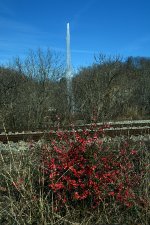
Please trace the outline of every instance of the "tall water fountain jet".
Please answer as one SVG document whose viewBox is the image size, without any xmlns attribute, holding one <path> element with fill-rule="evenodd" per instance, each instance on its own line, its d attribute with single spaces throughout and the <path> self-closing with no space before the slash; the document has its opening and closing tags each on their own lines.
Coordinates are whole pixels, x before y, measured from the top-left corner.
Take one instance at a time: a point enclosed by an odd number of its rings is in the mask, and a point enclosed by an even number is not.
<svg viewBox="0 0 150 225">
<path fill-rule="evenodd" d="M 67 53 L 67 75 L 66 73 L 67 79 L 70 79 L 72 76 L 71 61 L 70 45 L 70 30 L 69 23 L 67 23 L 67 35 L 66 39 Z"/>
<path fill-rule="evenodd" d="M 70 30 L 69 23 L 67 23 L 67 34 L 66 38 L 67 54 L 66 58 L 67 64 L 66 73 L 67 87 L 68 103 L 69 110 L 72 115 L 74 112 L 74 103 L 73 98 L 72 83 L 72 79 L 73 75 L 71 63 L 71 58 L 70 43 Z"/>
</svg>

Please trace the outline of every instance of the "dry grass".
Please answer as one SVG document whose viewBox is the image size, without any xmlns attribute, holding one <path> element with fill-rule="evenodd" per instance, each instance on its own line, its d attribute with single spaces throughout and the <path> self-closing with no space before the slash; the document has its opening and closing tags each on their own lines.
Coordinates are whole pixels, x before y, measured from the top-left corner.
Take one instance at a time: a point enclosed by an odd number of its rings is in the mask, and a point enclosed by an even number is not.
<svg viewBox="0 0 150 225">
<path fill-rule="evenodd" d="M 106 224 L 127 224 L 146 225 L 150 224 L 150 212 L 148 206 L 149 204 L 143 206 L 139 206 L 128 209 L 128 208 L 121 207 L 113 201 L 108 205 L 105 201 L 96 209 L 91 212 L 86 205 L 81 210 L 80 206 L 72 207 L 66 204 L 65 210 L 59 213 L 54 206 L 53 201 L 53 193 L 49 190 L 47 188 L 44 183 L 44 174 L 41 173 L 40 168 L 40 148 L 32 146 L 28 151 L 13 152 L 10 147 L 10 151 L 1 150 L 0 157 L 0 177 L 1 181 L 0 188 L 0 224 L 5 225 L 29 225 L 27 224 L 38 225 L 59 224 L 68 225 L 83 224 L 81 225 Z M 149 202 L 150 192 L 149 194 L 150 186 L 149 174 L 150 156 L 150 152 L 147 146 L 142 146 L 141 151 L 141 166 L 145 165 L 147 168 L 144 178 L 139 188 L 139 194 L 146 196 L 148 202 Z"/>
</svg>

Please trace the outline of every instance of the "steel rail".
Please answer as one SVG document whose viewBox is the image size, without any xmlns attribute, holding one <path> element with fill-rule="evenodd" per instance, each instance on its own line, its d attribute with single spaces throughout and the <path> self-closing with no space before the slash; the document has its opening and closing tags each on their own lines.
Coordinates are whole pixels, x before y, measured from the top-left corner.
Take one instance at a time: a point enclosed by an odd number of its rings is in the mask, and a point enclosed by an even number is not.
<svg viewBox="0 0 150 225">
<path fill-rule="evenodd" d="M 41 139 L 42 138 L 47 140 L 51 140 L 52 138 L 57 137 L 55 129 L 51 129 L 51 131 L 39 132 L 31 132 L 13 133 L 6 133 L 0 134 L 0 141 L 4 143 L 8 143 L 8 141 L 17 142 L 22 140 L 23 141 L 28 141 L 32 140 L 37 141 Z M 101 127 L 104 133 L 100 134 L 103 136 L 115 137 L 116 136 L 128 136 L 135 135 L 133 136 L 144 135 L 150 135 L 150 126 L 138 126 L 140 127 L 133 126 L 127 127 L 129 126 L 123 127 L 113 127 L 115 126 L 109 127 L 104 127 L 99 125 L 98 127 L 100 128 Z M 74 131 L 82 132 L 83 129 L 87 129 L 92 133 L 94 130 L 94 126 L 93 129 L 88 129 L 89 128 L 91 127 L 87 126 L 80 126 L 80 128 L 78 127 L 74 128 Z M 69 132 L 73 131 L 73 128 L 69 129 L 69 127 L 65 128 L 65 132 Z"/>
</svg>

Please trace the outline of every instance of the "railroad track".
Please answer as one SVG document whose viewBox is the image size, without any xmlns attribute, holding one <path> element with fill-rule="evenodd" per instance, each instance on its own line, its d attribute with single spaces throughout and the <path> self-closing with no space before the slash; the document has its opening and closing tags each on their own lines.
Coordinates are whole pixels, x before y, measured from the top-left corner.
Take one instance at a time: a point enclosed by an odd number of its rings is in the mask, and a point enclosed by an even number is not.
<svg viewBox="0 0 150 225">
<path fill-rule="evenodd" d="M 135 135 L 133 136 L 144 135 L 150 135 L 150 120 L 136 121 L 138 120 L 135 121 L 123 121 L 113 122 L 109 122 L 106 124 L 108 125 L 103 128 L 105 137 L 106 136 L 114 137 L 117 136 L 128 136 Z M 7 143 L 8 141 L 17 142 L 21 140 L 26 141 L 32 140 L 37 141 L 41 139 L 42 138 L 49 140 L 54 137 L 56 136 L 56 127 L 51 127 L 49 133 L 48 131 L 36 132 L 32 132 L 28 131 L 28 132 L 17 133 L 7 132 L 9 133 L 2 132 L 4 133 L 0 133 L 0 141 L 4 143 Z M 89 129 L 90 131 L 91 125 L 92 124 L 85 124 L 87 125 L 74 126 L 74 129 L 81 133 L 82 129 Z M 65 126 L 60 128 L 63 130 L 70 131 L 73 129 L 72 126 Z M 96 127 L 100 127 L 99 128 L 104 126 L 104 123 L 98 123 L 97 122 Z"/>
</svg>

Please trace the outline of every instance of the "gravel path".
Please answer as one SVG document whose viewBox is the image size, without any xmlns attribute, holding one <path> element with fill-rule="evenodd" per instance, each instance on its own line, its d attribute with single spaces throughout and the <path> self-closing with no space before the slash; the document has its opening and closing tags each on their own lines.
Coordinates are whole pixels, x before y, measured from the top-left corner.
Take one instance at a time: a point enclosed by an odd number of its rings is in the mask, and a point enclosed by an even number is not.
<svg viewBox="0 0 150 225">
<path fill-rule="evenodd" d="M 131 136 L 127 138 L 128 137 L 122 136 L 118 136 L 114 138 L 108 137 L 103 138 L 103 141 L 106 142 L 110 143 L 113 142 L 120 142 L 125 140 L 130 141 L 136 142 L 138 141 L 145 142 L 147 146 L 149 146 L 150 148 L 150 135 L 140 135 L 138 136 Z M 16 143 L 12 142 L 10 142 L 6 144 L 2 144 L 4 143 L 0 142 L 0 151 L 4 151 L 3 150 L 9 151 L 10 149 L 14 151 L 22 151 L 29 150 L 30 146 L 33 144 L 32 142 L 28 142 L 20 141 Z M 42 140 L 37 141 L 39 142 L 34 142 L 35 147 L 36 146 L 41 146 L 43 142 Z"/>
</svg>

